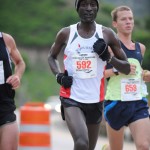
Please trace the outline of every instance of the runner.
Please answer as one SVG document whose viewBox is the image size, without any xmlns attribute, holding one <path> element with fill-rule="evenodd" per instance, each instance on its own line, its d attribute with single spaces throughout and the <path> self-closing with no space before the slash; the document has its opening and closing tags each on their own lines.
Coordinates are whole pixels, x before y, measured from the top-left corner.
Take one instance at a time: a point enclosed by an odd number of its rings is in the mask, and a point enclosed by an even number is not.
<svg viewBox="0 0 150 150">
<path fill-rule="evenodd" d="M 14 99 L 15 93 L 15 89 L 19 88 L 22 76 L 24 72 L 25 68 L 25 64 L 17 48 L 14 40 L 11 35 L 4 33 L 0 32 L 0 150 L 17 150 L 18 144 L 18 127 L 16 121 L 16 116 L 14 112 L 16 108 Z M 12 74 L 12 72 L 11 59 L 14 63 L 14 67 L 15 66 L 14 70 L 14 74 Z"/>
<path fill-rule="evenodd" d="M 112 15 L 113 25 L 117 30 L 117 34 L 121 42 L 121 45 L 128 58 L 128 60 L 131 64 L 131 71 L 129 75 L 125 75 L 121 73 L 113 67 L 108 64 L 105 72 L 105 76 L 110 78 L 108 82 L 104 106 L 104 115 L 107 123 L 106 123 L 109 140 L 110 150 L 123 150 L 124 130 L 124 126 L 129 126 L 132 136 L 136 146 L 137 150 L 149 150 L 150 146 L 150 124 L 148 108 L 148 100 L 145 98 L 148 93 L 147 92 L 145 83 L 142 80 L 142 70 L 141 66 L 145 51 L 145 46 L 138 42 L 134 42 L 132 39 L 132 33 L 134 25 L 134 20 L 132 11 L 129 7 L 125 6 L 121 6 L 114 9 L 111 14 Z M 136 65 L 136 69 L 132 68 L 132 64 Z"/>
<path fill-rule="evenodd" d="M 126 74 L 130 73 L 130 66 L 117 38 L 116 34 L 110 29 L 101 25 L 96 23 L 95 20 L 99 7 L 99 3 L 98 0 L 76 0 L 75 5 L 77 11 L 81 20 L 77 23 L 65 28 L 61 29 L 57 35 L 55 41 L 50 50 L 48 61 L 52 71 L 56 76 L 57 82 L 61 85 L 60 96 L 61 103 L 62 107 L 62 116 L 65 120 L 72 136 L 74 141 L 74 150 L 94 150 L 97 140 L 99 133 L 99 128 L 102 117 L 104 94 L 104 69 L 107 61 L 116 67 L 122 72 Z M 57 61 L 57 57 L 61 50 L 64 54 L 64 73 L 60 72 L 59 68 L 59 64 Z M 114 57 L 111 57 L 109 51 L 108 53 L 107 44 L 110 46 L 115 55 Z"/>
</svg>

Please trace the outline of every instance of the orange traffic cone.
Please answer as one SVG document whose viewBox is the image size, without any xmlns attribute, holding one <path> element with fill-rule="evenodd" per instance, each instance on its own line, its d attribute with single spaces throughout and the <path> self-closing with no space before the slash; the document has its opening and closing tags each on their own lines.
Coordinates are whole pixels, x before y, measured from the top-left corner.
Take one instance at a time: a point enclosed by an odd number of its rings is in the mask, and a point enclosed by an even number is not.
<svg viewBox="0 0 150 150">
<path fill-rule="evenodd" d="M 38 103 L 27 103 L 23 106 L 20 109 L 20 127 L 19 146 L 19 150 L 51 150 L 51 146 L 50 127 L 50 110 L 44 108 L 44 103 L 40 103 L 36 102 Z"/>
</svg>

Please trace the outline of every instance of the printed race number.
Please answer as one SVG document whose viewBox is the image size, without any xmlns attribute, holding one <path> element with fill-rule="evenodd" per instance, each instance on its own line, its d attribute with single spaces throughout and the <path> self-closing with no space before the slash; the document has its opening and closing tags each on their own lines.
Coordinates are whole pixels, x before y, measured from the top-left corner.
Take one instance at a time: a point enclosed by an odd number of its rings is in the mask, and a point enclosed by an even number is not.
<svg viewBox="0 0 150 150">
<path fill-rule="evenodd" d="M 125 84 L 125 89 L 127 93 L 130 92 L 136 92 L 137 91 L 137 87 L 136 84 L 127 84 L 126 86 Z"/>
<path fill-rule="evenodd" d="M 83 60 L 85 61 L 78 61 L 76 62 L 77 68 L 78 69 L 90 69 L 91 67 L 91 61 L 87 61 Z"/>
</svg>

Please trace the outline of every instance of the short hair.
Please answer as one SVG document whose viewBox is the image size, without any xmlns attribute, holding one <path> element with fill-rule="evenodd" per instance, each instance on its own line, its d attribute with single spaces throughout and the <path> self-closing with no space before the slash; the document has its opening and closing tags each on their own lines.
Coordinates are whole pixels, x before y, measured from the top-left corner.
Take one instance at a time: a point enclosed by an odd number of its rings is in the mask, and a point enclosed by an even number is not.
<svg viewBox="0 0 150 150">
<path fill-rule="evenodd" d="M 120 11 L 132 11 L 130 7 L 126 6 L 118 6 L 120 7 L 116 7 L 116 8 L 112 10 L 111 14 L 112 18 L 113 21 L 117 21 L 117 16 L 118 18 L 117 13 Z"/>
</svg>

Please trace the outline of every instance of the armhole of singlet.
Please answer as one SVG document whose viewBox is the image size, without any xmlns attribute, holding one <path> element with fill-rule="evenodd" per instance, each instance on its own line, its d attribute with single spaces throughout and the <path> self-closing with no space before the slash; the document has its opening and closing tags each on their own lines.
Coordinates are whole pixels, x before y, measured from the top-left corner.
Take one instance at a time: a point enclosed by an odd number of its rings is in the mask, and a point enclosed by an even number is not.
<svg viewBox="0 0 150 150">
<path fill-rule="evenodd" d="M 76 24 L 72 25 L 70 25 L 70 29 L 69 38 L 67 44 L 68 46 L 70 44 L 72 39 L 73 39 L 74 34 L 76 30 L 75 31 Z"/>
<path fill-rule="evenodd" d="M 140 53 L 142 57 L 143 60 L 142 52 L 141 51 L 141 47 L 139 42 L 137 42 L 135 43 L 136 47 L 136 48 Z"/>
<path fill-rule="evenodd" d="M 12 60 L 11 60 L 8 48 L 6 46 L 3 36 L 2 32 L 0 32 L 0 38 L 2 38 L 3 43 L 6 49 L 6 50 L 8 57 L 11 68 L 12 68 L 11 64 Z"/>
<path fill-rule="evenodd" d="M 65 50 L 68 49 L 68 47 L 69 47 L 71 43 L 73 38 L 76 31 L 76 28 L 77 24 L 72 24 L 74 25 L 70 25 L 69 29 L 70 27 L 70 30 L 69 37 L 67 42 Z M 65 51 L 63 52 L 66 53 Z"/>
<path fill-rule="evenodd" d="M 4 33 L 0 32 L 0 38 L 2 38 L 3 43 L 5 47 L 6 47 L 6 45 L 4 39 L 3 34 Z"/>
<path fill-rule="evenodd" d="M 142 65 L 143 60 L 143 56 L 141 50 L 140 43 L 139 42 L 135 42 L 135 46 L 138 51 L 139 53 L 140 51 L 141 57 L 142 59 L 140 64 Z"/>
<path fill-rule="evenodd" d="M 96 34 L 98 34 L 99 39 L 100 38 L 103 38 L 102 27 L 102 25 L 96 23 Z M 95 35 L 95 36 L 96 36 L 97 35 Z"/>
<path fill-rule="evenodd" d="M 141 48 L 139 43 L 137 42 L 135 42 L 135 45 L 136 49 L 139 49 L 141 53 Z"/>
</svg>

